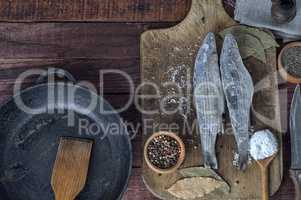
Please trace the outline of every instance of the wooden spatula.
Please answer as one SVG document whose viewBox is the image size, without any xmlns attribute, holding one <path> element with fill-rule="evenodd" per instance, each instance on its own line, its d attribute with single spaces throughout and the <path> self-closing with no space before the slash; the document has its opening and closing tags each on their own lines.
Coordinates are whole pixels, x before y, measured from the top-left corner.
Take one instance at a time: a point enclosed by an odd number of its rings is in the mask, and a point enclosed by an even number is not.
<svg viewBox="0 0 301 200">
<path fill-rule="evenodd" d="M 61 138 L 58 150 L 57 155 L 52 174 L 51 184 L 54 191 L 56 200 L 74 200 L 78 194 L 82 191 L 85 185 L 88 172 L 89 165 L 91 153 L 93 142 L 90 140 L 81 139 L 73 138 Z"/>
</svg>

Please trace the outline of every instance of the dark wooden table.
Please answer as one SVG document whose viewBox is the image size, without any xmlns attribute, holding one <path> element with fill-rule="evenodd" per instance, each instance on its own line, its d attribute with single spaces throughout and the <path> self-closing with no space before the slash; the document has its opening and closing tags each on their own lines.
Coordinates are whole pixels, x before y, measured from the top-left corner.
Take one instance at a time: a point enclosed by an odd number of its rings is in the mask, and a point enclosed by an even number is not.
<svg viewBox="0 0 301 200">
<path fill-rule="evenodd" d="M 0 0 L 0 102 L 13 94 L 12 87 L 17 76 L 26 70 L 34 68 L 60 67 L 66 69 L 74 75 L 77 80 L 86 80 L 92 82 L 99 89 L 104 89 L 100 93 L 116 108 L 122 107 L 127 101 L 129 97 L 128 82 L 122 77 L 115 74 L 108 74 L 104 79 L 104 83 L 99 85 L 98 71 L 105 69 L 119 69 L 129 74 L 137 87 L 140 82 L 139 57 L 139 50 L 140 34 L 146 30 L 155 28 L 170 27 L 183 19 L 189 10 L 191 1 L 187 0 L 81 0 L 77 1 L 69 0 L 62 1 L 56 0 L 49 1 L 37 0 L 30 0 L 26 1 L 18 0 L 10 1 Z M 141 126 L 138 133 L 133 140 L 133 152 L 134 156 L 133 171 L 128 190 L 123 199 L 128 200 L 149 200 L 157 199 L 151 195 L 145 187 L 141 178 L 142 153 L 141 138 Z M 290 148 L 289 134 L 285 134 L 284 155 L 285 168 L 283 184 L 280 190 L 272 199 L 292 200 L 294 196 L 293 185 L 289 178 L 288 171 L 290 160 Z M 124 120 L 138 125 L 142 117 L 133 104 L 127 110 L 121 113 Z M 225 6 L 229 13 L 233 12 L 234 0 L 225 0 Z M 289 88 L 289 101 L 291 98 L 293 85 L 281 84 L 282 89 Z M 34 84 L 34 79 L 29 79 L 25 87 Z M 286 113 L 282 118 L 287 118 Z"/>
</svg>

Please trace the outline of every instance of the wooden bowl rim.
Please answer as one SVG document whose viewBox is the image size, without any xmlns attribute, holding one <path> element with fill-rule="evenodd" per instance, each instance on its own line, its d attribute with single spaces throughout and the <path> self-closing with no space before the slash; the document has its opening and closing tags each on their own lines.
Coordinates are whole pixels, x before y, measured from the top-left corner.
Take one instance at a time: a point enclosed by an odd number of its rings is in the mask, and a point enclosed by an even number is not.
<svg viewBox="0 0 301 200">
<path fill-rule="evenodd" d="M 163 174 L 171 173 L 175 172 L 183 163 L 185 158 L 186 151 L 185 153 L 185 146 L 183 141 L 176 133 L 164 131 L 160 131 L 151 135 L 147 140 L 144 146 L 144 158 L 149 168 L 156 172 L 156 173 Z M 155 137 L 159 136 L 162 135 L 163 135 L 171 137 L 177 141 L 180 146 L 180 150 L 181 149 L 178 161 L 176 165 L 168 169 L 161 169 L 153 165 L 150 161 L 147 155 L 147 148 L 149 144 Z"/>
<path fill-rule="evenodd" d="M 285 45 L 280 52 L 279 56 L 278 57 L 278 69 L 280 74 L 283 79 L 290 83 L 299 84 L 301 83 L 301 78 L 299 78 L 295 77 L 287 72 L 284 67 L 282 63 L 282 57 L 285 50 L 292 47 L 301 47 L 301 41 L 295 41 L 297 42 L 292 42 Z"/>
</svg>

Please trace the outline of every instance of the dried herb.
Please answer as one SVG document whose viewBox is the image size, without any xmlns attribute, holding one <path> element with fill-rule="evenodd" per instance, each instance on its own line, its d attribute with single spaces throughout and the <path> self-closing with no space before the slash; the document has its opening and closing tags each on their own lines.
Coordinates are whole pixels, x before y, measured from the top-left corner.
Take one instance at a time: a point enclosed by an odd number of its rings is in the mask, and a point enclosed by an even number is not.
<svg viewBox="0 0 301 200">
<path fill-rule="evenodd" d="M 226 194 L 230 192 L 230 187 L 226 181 L 221 177 L 213 170 L 209 168 L 199 167 L 194 167 L 190 168 L 186 168 L 179 170 L 179 172 L 183 178 L 201 177 L 205 178 L 205 177 L 214 179 L 221 182 L 222 183 L 220 188 L 218 188 L 218 191 Z"/>
<path fill-rule="evenodd" d="M 223 181 L 223 179 L 213 170 L 209 168 L 199 167 L 194 167 L 190 168 L 186 168 L 179 170 L 179 172 L 181 175 L 181 176 L 186 178 L 191 177 L 209 177 L 214 178 L 214 179 Z"/>
<path fill-rule="evenodd" d="M 173 138 L 169 136 L 165 135 L 161 135 L 156 137 L 149 143 L 149 144 L 147 148 L 147 155 L 150 162 L 155 166 L 161 169 L 167 169 L 171 168 L 177 164 L 178 163 L 181 151 L 179 143 Z"/>
<path fill-rule="evenodd" d="M 213 170 L 208 168 L 200 167 L 194 167 L 190 168 L 185 168 L 178 171 L 179 177 L 177 181 L 166 190 L 170 194 L 178 199 L 184 199 L 186 200 L 200 198 L 207 196 L 207 195 L 211 197 L 220 196 L 224 194 L 228 194 L 230 191 L 230 186 Z"/>
<path fill-rule="evenodd" d="M 192 199 L 201 198 L 219 189 L 225 187 L 224 182 L 211 178 L 205 177 L 194 177 L 190 178 L 186 178 L 178 181 L 167 190 L 169 193 L 178 198 L 187 200 Z"/>
<path fill-rule="evenodd" d="M 285 70 L 291 75 L 298 78 L 301 78 L 301 47 L 297 46 L 296 47 L 292 47 L 284 50 L 282 57 L 282 63 L 284 67 Z"/>
<path fill-rule="evenodd" d="M 266 63 L 266 57 L 265 50 L 266 50 L 270 48 L 277 47 L 279 46 L 275 40 L 272 34 L 257 28 L 255 28 L 244 26 L 238 25 L 240 26 L 234 26 L 226 29 L 219 33 L 219 35 L 223 38 L 228 34 L 230 33 L 235 36 L 235 37 L 237 41 L 242 58 L 245 59 L 251 56 L 255 57 L 256 58 L 264 63 Z"/>
</svg>

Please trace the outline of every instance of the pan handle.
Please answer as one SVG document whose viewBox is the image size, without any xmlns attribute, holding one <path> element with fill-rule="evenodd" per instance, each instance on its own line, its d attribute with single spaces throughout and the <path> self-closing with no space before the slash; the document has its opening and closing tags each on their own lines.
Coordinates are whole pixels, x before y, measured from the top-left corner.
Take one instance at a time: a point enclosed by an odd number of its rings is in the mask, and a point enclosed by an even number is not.
<svg viewBox="0 0 301 200">
<path fill-rule="evenodd" d="M 49 69 L 39 76 L 37 80 L 35 81 L 37 85 L 38 84 L 42 84 L 48 82 L 49 78 L 54 81 L 55 77 L 62 79 L 66 79 L 69 82 L 71 82 L 75 84 L 77 82 L 73 75 L 67 71 L 63 69 L 57 68 L 49 68 Z"/>
</svg>

